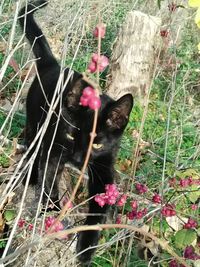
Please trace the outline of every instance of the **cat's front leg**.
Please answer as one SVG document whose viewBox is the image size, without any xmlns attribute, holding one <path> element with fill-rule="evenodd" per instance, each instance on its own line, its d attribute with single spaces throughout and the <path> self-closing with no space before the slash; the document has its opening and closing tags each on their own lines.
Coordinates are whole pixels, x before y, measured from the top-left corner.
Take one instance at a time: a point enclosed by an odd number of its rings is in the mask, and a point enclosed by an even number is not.
<svg viewBox="0 0 200 267">
<path fill-rule="evenodd" d="M 39 174 L 40 183 L 43 183 L 43 179 L 45 179 L 44 183 L 45 185 L 45 194 L 43 199 L 44 205 L 48 196 L 51 200 L 51 204 L 52 203 L 59 207 L 59 202 L 58 204 L 59 198 L 59 192 L 58 185 L 59 181 L 61 178 L 64 167 L 64 165 L 62 151 L 56 149 L 55 150 L 54 145 L 49 153 L 48 152 L 47 150 L 43 148 L 40 163 L 40 176 Z"/>
<path fill-rule="evenodd" d="M 83 231 L 78 234 L 78 238 L 76 251 L 81 254 L 77 257 L 81 262 L 89 266 L 92 256 L 94 253 L 100 237 L 100 232 L 95 230 L 91 230 L 87 231 Z M 96 167 L 94 173 L 89 173 L 89 197 L 95 196 L 97 194 L 104 193 L 105 191 L 105 184 L 112 184 L 113 182 L 113 171 L 105 173 L 101 170 L 101 173 L 97 171 Z M 106 213 L 108 209 L 107 205 L 100 207 L 98 203 L 97 203 L 94 199 L 94 198 L 89 201 L 89 214 L 92 214 L 86 217 L 85 225 L 95 225 L 105 223 L 106 219 Z M 94 215 L 97 214 L 99 215 Z"/>
</svg>

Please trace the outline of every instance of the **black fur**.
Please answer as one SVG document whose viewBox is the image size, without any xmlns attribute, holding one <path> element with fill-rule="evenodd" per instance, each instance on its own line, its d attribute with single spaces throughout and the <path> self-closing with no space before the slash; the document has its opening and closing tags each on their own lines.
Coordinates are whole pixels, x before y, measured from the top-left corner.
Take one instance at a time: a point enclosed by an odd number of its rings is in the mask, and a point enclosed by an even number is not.
<svg viewBox="0 0 200 267">
<path fill-rule="evenodd" d="M 54 201 L 58 200 L 58 195 L 57 184 L 63 169 L 65 163 L 69 162 L 79 168 L 82 167 L 86 153 L 90 137 L 90 133 L 92 128 L 94 111 L 79 105 L 79 101 L 82 91 L 88 84 L 82 80 L 82 75 L 74 71 L 65 89 L 56 97 L 60 99 L 51 118 L 40 149 L 34 162 L 30 182 L 32 185 L 38 183 L 38 175 L 41 179 L 44 175 L 45 168 L 48 158 L 48 165 L 46 173 L 45 188 L 49 194 L 55 175 L 56 179 L 51 194 L 51 198 Z M 30 146 L 38 131 L 45 121 L 55 90 L 60 74 L 62 71 L 51 51 L 46 39 L 34 19 L 33 14 L 38 7 L 46 5 L 46 1 L 40 0 L 21 9 L 19 18 L 20 24 L 33 48 L 33 51 L 37 59 L 37 66 L 41 82 L 40 84 L 38 77 L 35 78 L 29 90 L 26 107 L 27 111 L 26 136 L 26 140 L 27 146 Z M 96 195 L 94 194 L 105 192 L 105 184 L 113 183 L 114 165 L 115 158 L 120 139 L 127 124 L 133 104 L 133 99 L 130 93 L 115 101 L 104 93 L 101 97 L 102 106 L 99 111 L 97 129 L 97 135 L 94 142 L 103 146 L 99 149 L 93 148 L 88 166 L 89 182 L 89 197 Z M 98 244 L 99 236 L 99 231 L 88 231 L 79 233 L 77 245 L 77 252 Z M 105 222 L 106 206 L 102 208 L 92 199 L 89 203 L 89 213 L 94 214 L 99 212 L 103 216 L 88 216 L 85 222 L 86 226 Z M 93 253 L 96 249 L 89 249 L 78 257 L 81 262 L 86 264 L 90 262 Z M 63 85 L 68 78 L 69 69 L 64 69 Z M 29 157 L 31 156 L 35 148 L 35 146 L 30 153 Z M 53 145 L 50 151 L 51 142 Z"/>
</svg>

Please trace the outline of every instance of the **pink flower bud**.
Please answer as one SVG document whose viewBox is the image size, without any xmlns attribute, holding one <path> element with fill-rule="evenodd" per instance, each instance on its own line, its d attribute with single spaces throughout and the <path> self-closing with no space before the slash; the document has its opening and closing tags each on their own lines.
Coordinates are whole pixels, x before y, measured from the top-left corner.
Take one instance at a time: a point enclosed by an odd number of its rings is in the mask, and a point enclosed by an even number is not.
<svg viewBox="0 0 200 267">
<path fill-rule="evenodd" d="M 26 222 L 25 219 L 19 219 L 18 223 L 18 227 L 21 228 L 23 228 Z"/>
<path fill-rule="evenodd" d="M 88 102 L 89 98 L 82 95 L 80 98 L 80 105 L 84 106 L 88 106 Z"/>
<path fill-rule="evenodd" d="M 96 63 L 100 60 L 100 58 L 97 53 L 94 53 L 92 56 L 92 60 L 95 64 Z"/>
<path fill-rule="evenodd" d="M 138 204 L 136 200 L 135 200 L 131 202 L 131 206 L 133 210 L 137 210 L 138 206 Z"/>
<path fill-rule="evenodd" d="M 84 88 L 82 95 L 86 98 L 89 98 L 94 96 L 95 95 L 95 91 L 94 90 L 91 86 L 86 86 L 88 87 Z"/>
<path fill-rule="evenodd" d="M 92 73 L 96 72 L 97 68 L 97 64 L 95 64 L 95 63 L 91 61 L 88 66 L 88 70 Z"/>
<path fill-rule="evenodd" d="M 95 28 L 94 32 L 93 33 L 94 37 L 98 38 L 99 35 L 100 37 L 103 38 L 105 37 L 106 29 L 106 25 L 102 23 L 100 24 L 98 24 Z"/>
<path fill-rule="evenodd" d="M 94 97 L 89 98 L 88 105 L 90 109 L 94 110 L 99 109 L 101 105 L 101 101 L 99 97 L 96 96 L 92 96 Z"/>
</svg>

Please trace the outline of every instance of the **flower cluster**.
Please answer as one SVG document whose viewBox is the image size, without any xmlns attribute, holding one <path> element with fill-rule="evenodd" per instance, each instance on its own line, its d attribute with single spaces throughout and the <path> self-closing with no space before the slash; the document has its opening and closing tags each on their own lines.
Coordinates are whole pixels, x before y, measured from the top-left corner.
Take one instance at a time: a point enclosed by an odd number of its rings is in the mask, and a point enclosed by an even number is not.
<svg viewBox="0 0 200 267">
<path fill-rule="evenodd" d="M 175 260 L 171 260 L 169 264 L 169 267 L 186 267 L 182 264 L 177 263 L 177 261 Z"/>
<path fill-rule="evenodd" d="M 185 249 L 183 254 L 184 258 L 193 260 L 197 260 L 200 259 L 200 256 L 196 253 L 195 252 L 194 247 L 192 246 L 187 246 Z"/>
<path fill-rule="evenodd" d="M 166 38 L 168 36 L 169 32 L 168 30 L 161 30 L 160 33 L 161 37 L 165 37 Z"/>
<path fill-rule="evenodd" d="M 161 203 L 161 196 L 159 194 L 155 194 L 152 199 L 153 204 L 154 203 L 159 203 L 157 204 Z"/>
<path fill-rule="evenodd" d="M 25 226 L 26 225 L 27 225 L 27 229 L 30 231 L 32 231 L 33 227 L 33 224 L 29 223 L 27 224 L 26 220 L 24 219 L 19 219 L 18 223 L 18 227 L 20 228 L 24 228 Z"/>
<path fill-rule="evenodd" d="M 45 218 L 45 230 L 46 232 L 51 229 L 51 233 L 53 232 L 57 232 L 62 230 L 64 229 L 64 225 L 59 221 L 56 221 L 56 218 L 52 216 L 48 216 L 50 217 Z"/>
<path fill-rule="evenodd" d="M 107 57 L 103 55 L 97 56 L 99 55 L 95 53 L 95 54 L 92 55 L 91 62 L 89 63 L 88 68 L 89 72 L 94 73 L 97 71 L 97 67 L 98 68 L 100 72 L 104 71 L 105 68 L 109 65 L 109 61 Z"/>
<path fill-rule="evenodd" d="M 101 101 L 99 97 L 97 96 L 96 95 L 95 91 L 92 87 L 88 86 L 89 87 L 84 88 L 82 95 L 80 99 L 80 104 L 83 106 L 89 106 L 89 108 L 93 110 L 98 109 L 99 109 L 101 105 Z"/>
<path fill-rule="evenodd" d="M 176 215 L 176 213 L 174 205 L 170 204 L 167 204 L 162 208 L 161 213 L 164 217 L 171 217 Z"/>
<path fill-rule="evenodd" d="M 106 25 L 102 23 L 101 23 L 97 25 L 94 30 L 93 34 L 95 38 L 98 38 L 100 36 L 102 38 L 106 37 L 105 36 L 106 30 Z"/>
<path fill-rule="evenodd" d="M 103 207 L 106 204 L 110 205 L 114 205 L 116 203 L 117 199 L 119 196 L 119 192 L 116 185 L 114 184 L 106 184 L 105 187 L 106 192 L 105 193 L 97 194 L 94 199 L 95 199 L 95 200 L 99 205 L 99 206 Z"/>
<path fill-rule="evenodd" d="M 147 209 L 145 208 L 141 210 L 132 210 L 132 211 L 127 213 L 127 216 L 129 220 L 138 219 L 142 219 L 144 215 L 145 216 L 147 212 Z"/>
<path fill-rule="evenodd" d="M 139 194 L 142 194 L 147 192 L 148 190 L 147 186 L 143 184 L 139 183 L 137 183 L 136 182 L 135 187 Z"/>
<path fill-rule="evenodd" d="M 191 218 L 189 218 L 187 223 L 184 224 L 184 228 L 186 229 L 197 228 L 198 227 L 198 223 L 194 220 Z"/>
<path fill-rule="evenodd" d="M 170 179 L 169 180 L 169 185 L 172 187 L 179 186 L 183 188 L 188 187 L 192 185 L 200 185 L 200 180 L 198 179 L 194 179 L 191 177 L 185 178 L 181 178 L 183 179 L 178 180 L 174 177 Z"/>
</svg>

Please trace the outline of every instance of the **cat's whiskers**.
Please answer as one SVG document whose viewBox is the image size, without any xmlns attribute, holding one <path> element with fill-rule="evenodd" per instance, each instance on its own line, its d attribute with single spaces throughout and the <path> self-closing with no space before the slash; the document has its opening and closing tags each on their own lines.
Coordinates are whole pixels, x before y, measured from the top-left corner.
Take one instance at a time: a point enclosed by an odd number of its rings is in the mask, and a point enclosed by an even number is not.
<svg viewBox="0 0 200 267">
<path fill-rule="evenodd" d="M 92 175 L 93 183 L 94 181 L 94 177 L 93 179 L 94 175 L 95 175 L 95 178 L 99 178 L 98 179 L 104 186 L 104 182 L 103 182 L 101 177 L 98 172 L 95 168 L 95 165 L 91 163 L 89 163 L 88 167 L 90 170 Z M 92 166 L 89 166 L 90 165 Z M 94 173 L 95 171 L 95 174 Z"/>
</svg>

